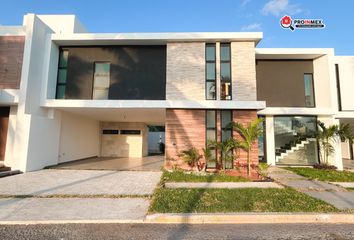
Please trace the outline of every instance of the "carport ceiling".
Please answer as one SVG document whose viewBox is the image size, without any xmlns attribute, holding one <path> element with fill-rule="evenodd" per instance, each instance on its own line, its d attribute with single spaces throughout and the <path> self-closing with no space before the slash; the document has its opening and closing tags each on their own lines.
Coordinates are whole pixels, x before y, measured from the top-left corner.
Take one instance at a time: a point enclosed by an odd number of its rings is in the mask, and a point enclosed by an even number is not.
<svg viewBox="0 0 354 240">
<path fill-rule="evenodd" d="M 59 110 L 61 110 L 65 112 L 69 112 L 83 117 L 97 120 L 101 121 L 124 122 L 143 122 L 152 125 L 160 125 L 160 124 L 164 125 L 165 121 L 165 109 L 113 109 L 91 108 L 64 108 Z"/>
</svg>

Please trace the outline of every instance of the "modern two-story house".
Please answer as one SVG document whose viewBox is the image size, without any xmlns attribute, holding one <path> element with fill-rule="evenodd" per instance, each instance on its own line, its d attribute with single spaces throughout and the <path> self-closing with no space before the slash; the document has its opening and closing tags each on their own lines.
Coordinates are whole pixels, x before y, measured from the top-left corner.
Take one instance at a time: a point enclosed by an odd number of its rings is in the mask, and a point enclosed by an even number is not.
<svg viewBox="0 0 354 240">
<path fill-rule="evenodd" d="M 165 130 L 158 141 L 165 143 L 165 164 L 181 164 L 178 155 L 182 150 L 194 147 L 200 150 L 205 147 L 208 140 L 224 140 L 236 134 L 227 125 L 232 121 L 246 123 L 259 117 L 264 118 L 264 134 L 254 146 L 250 159 L 256 164 L 261 161 L 276 165 L 311 165 L 319 161 L 319 149 L 314 135 L 317 119 L 329 124 L 350 123 L 354 126 L 354 102 L 350 92 L 354 85 L 354 57 L 335 57 L 333 49 L 271 49 L 257 48 L 257 44 L 262 40 L 262 33 L 231 32 L 223 33 L 89 33 L 74 15 L 44 15 L 26 14 L 22 26 L 0 26 L 0 105 L 1 119 L 0 156 L 5 165 L 23 172 L 37 170 L 47 166 L 93 157 L 126 157 L 143 158 L 156 148 L 158 142 L 150 141 L 149 135 L 153 127 Z M 343 168 L 343 158 L 353 159 L 353 146 L 339 141 L 330 161 L 339 168 Z M 238 161 L 245 161 L 246 155 L 241 152 Z M 209 168 L 215 167 L 215 162 L 207 162 Z"/>
</svg>

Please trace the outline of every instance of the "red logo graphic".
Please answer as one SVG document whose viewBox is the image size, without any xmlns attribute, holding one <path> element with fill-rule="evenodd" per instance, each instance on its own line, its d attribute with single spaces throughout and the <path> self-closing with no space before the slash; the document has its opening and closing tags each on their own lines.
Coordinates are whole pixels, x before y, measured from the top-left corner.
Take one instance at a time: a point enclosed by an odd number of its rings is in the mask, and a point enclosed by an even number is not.
<svg viewBox="0 0 354 240">
<path fill-rule="evenodd" d="M 280 23 L 280 25 L 284 28 L 290 28 L 293 32 L 294 28 L 292 25 L 292 21 L 291 17 L 286 15 L 287 16 L 282 17 Z"/>
</svg>

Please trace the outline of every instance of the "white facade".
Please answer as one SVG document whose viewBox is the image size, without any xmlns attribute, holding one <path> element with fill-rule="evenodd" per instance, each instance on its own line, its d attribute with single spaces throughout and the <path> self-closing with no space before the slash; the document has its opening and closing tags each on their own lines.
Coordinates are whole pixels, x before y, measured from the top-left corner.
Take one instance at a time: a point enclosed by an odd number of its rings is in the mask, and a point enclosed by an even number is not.
<svg viewBox="0 0 354 240">
<path fill-rule="evenodd" d="M 5 158 L 5 165 L 25 172 L 64 162 L 102 155 L 102 139 L 100 135 L 100 122 L 138 122 L 142 118 L 146 124 L 163 124 L 165 120 L 165 109 L 185 108 L 192 109 L 257 109 L 259 114 L 266 117 L 266 148 L 268 163 L 276 164 L 274 140 L 274 116 L 285 115 L 314 115 L 327 124 L 338 124 L 340 119 L 354 119 L 354 104 L 352 93 L 354 86 L 354 57 L 342 57 L 334 56 L 334 49 L 260 49 L 254 48 L 262 38 L 262 33 L 162 33 L 90 34 L 74 15 L 39 15 L 29 14 L 24 16 L 23 27 L 0 27 L 0 36 L 9 35 L 26 36 L 22 69 L 20 89 L 0 89 L 0 105 L 11 107 Z M 59 46 L 111 45 L 121 45 L 127 44 L 142 45 L 167 44 L 167 67 L 166 100 L 61 100 L 55 99 L 57 80 Z M 312 108 L 282 107 L 267 107 L 265 101 L 257 101 L 255 59 L 308 59 L 313 61 L 314 86 L 316 107 Z M 233 57 L 231 63 L 234 72 L 232 76 L 234 101 L 204 101 L 205 43 L 210 41 L 223 42 L 231 42 Z M 342 169 L 342 157 L 341 144 L 337 143 L 336 152 L 331 158 L 331 163 Z M 338 96 L 335 63 L 339 66 L 341 101 L 342 112 L 338 108 Z M 141 143 L 143 154 L 134 153 L 134 157 L 147 154 L 148 133 L 144 133 Z M 176 66 L 176 58 L 181 64 Z M 348 156 L 347 149 L 344 156 Z M 186 72 L 189 67 L 192 71 Z"/>
</svg>

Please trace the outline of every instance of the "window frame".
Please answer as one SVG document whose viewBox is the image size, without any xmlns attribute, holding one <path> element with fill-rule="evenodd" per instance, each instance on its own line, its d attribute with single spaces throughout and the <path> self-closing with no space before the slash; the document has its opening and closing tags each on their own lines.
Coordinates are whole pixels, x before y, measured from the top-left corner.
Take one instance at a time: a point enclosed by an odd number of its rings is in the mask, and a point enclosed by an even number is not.
<svg viewBox="0 0 354 240">
<path fill-rule="evenodd" d="M 111 62 L 109 61 L 96 61 L 94 62 L 93 63 L 93 73 L 92 88 L 91 99 L 94 100 L 109 100 L 109 93 L 110 85 L 108 88 L 108 92 L 107 99 L 95 99 L 93 98 L 95 87 L 94 89 L 95 83 L 96 66 L 96 64 L 100 64 L 107 63 L 109 64 L 109 82 L 110 84 L 111 76 Z"/>
<path fill-rule="evenodd" d="M 303 76 L 304 85 L 304 89 L 305 105 L 306 108 L 316 108 L 315 93 L 314 78 L 314 74 L 312 73 L 304 73 Z M 312 92 L 313 102 L 313 106 L 307 106 L 306 103 L 306 90 L 305 79 L 305 75 L 311 75 Z"/>
<path fill-rule="evenodd" d="M 231 51 L 231 44 L 229 43 L 220 43 L 220 77 L 220 100 L 225 100 L 229 101 L 233 99 L 232 92 L 233 87 L 232 84 L 232 69 L 231 58 L 232 60 Z M 222 63 L 228 63 L 230 68 L 230 82 L 229 80 L 230 86 L 230 99 L 223 99 L 221 95 L 222 91 L 222 84 L 224 83 L 228 83 L 228 81 L 223 81 L 221 77 L 221 67 Z M 221 49 L 223 45 L 224 45 L 228 46 L 229 50 L 229 60 L 222 60 L 221 57 Z"/>
<path fill-rule="evenodd" d="M 216 43 L 206 43 L 205 46 L 205 99 L 208 100 L 217 100 L 217 93 L 218 95 L 217 86 L 217 81 L 216 56 Z M 207 89 L 208 82 L 210 82 L 214 83 L 215 87 L 215 96 L 213 99 L 209 99 L 208 96 L 208 87 Z M 207 74 L 208 66 L 207 68 L 208 63 L 213 63 L 214 65 L 214 79 L 209 79 L 207 78 Z M 208 46 L 213 46 L 214 50 L 214 60 L 208 60 L 207 57 L 207 50 Z"/>
<path fill-rule="evenodd" d="M 59 86 L 65 86 L 65 90 L 66 89 L 68 74 L 69 56 L 70 52 L 69 49 L 65 48 L 60 48 L 59 51 L 58 65 L 57 70 L 57 77 L 56 88 L 55 99 L 66 99 L 65 92 L 64 93 L 63 98 L 58 98 L 58 92 Z M 67 61 L 66 66 L 64 67 L 60 66 L 61 54 L 62 52 L 66 52 L 64 51 L 68 52 Z M 66 76 L 65 83 L 59 82 L 60 70 L 66 70 Z"/>
<path fill-rule="evenodd" d="M 215 140 L 216 142 L 218 138 L 217 133 L 217 115 L 218 111 L 215 109 L 206 109 L 205 112 L 205 147 L 208 147 L 208 143 L 207 132 L 209 130 L 214 130 L 215 134 Z M 215 116 L 213 117 L 215 117 L 214 122 L 215 120 L 215 127 L 211 128 L 212 127 L 208 127 L 208 117 L 207 119 L 208 114 L 206 113 L 209 111 L 213 111 Z M 211 149 L 209 150 L 214 151 L 215 155 L 215 167 L 208 167 L 208 163 L 206 160 L 206 168 L 212 169 L 216 169 L 217 167 L 217 157 L 218 152 L 216 147 L 215 149 Z"/>
</svg>

